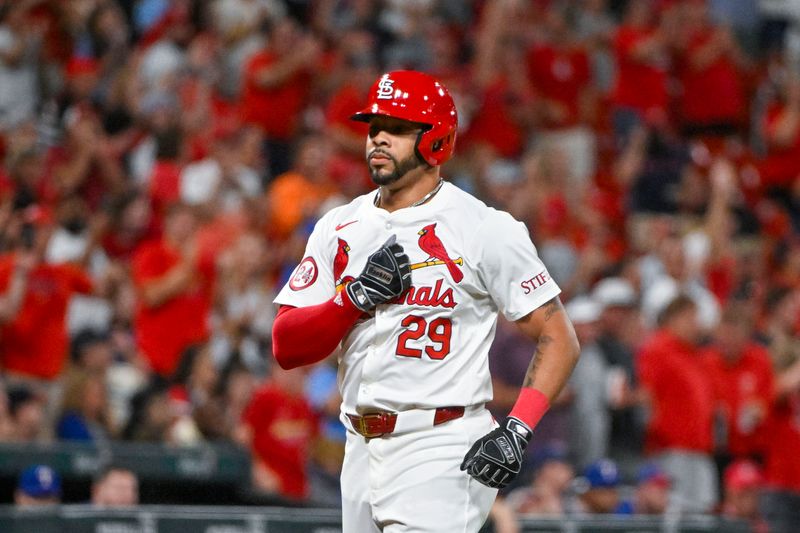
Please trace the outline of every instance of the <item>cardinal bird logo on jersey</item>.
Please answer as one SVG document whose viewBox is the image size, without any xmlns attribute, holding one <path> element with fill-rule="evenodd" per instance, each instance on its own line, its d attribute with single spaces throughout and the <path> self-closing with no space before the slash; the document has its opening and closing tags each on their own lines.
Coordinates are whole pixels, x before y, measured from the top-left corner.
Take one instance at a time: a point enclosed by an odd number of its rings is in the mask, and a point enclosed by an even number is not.
<svg viewBox="0 0 800 533">
<path fill-rule="evenodd" d="M 341 277 L 349 262 L 349 257 L 350 247 L 346 241 L 340 238 L 338 238 L 337 250 L 333 262 L 333 270 L 334 278 L 336 281 L 336 288 L 337 292 L 341 291 L 344 285 L 348 282 L 354 279 L 351 275 L 341 279 Z"/>
<path fill-rule="evenodd" d="M 418 268 L 425 266 L 445 265 L 455 283 L 459 283 L 464 277 L 462 272 L 458 265 L 463 264 L 463 258 L 451 259 L 439 237 L 435 233 L 436 222 L 422 228 L 418 233 L 420 236 L 418 242 L 420 248 L 430 257 L 423 263 L 416 265 L 412 265 L 412 270 L 415 266 Z"/>
</svg>

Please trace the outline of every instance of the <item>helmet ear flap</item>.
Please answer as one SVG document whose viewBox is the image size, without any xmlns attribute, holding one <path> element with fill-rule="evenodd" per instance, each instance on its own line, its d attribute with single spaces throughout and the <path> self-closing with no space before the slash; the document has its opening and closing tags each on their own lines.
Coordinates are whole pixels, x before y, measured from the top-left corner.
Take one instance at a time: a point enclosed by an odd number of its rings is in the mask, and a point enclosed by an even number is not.
<svg viewBox="0 0 800 533">
<path fill-rule="evenodd" d="M 440 165 L 447 161 L 453 153 L 456 134 L 455 129 L 449 130 L 439 126 L 431 129 L 422 133 L 418 142 L 418 152 L 423 160 L 432 166 Z"/>
</svg>

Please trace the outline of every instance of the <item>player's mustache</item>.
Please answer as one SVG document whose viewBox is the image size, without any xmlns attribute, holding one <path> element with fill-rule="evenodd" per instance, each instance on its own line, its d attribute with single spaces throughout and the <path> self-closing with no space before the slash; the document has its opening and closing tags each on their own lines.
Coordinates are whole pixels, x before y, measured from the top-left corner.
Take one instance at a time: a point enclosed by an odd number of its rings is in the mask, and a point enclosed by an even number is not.
<svg viewBox="0 0 800 533">
<path fill-rule="evenodd" d="M 369 159 L 373 158 L 376 154 L 380 154 L 394 161 L 394 159 L 392 155 L 380 148 L 376 148 L 369 153 L 368 158 Z"/>
</svg>

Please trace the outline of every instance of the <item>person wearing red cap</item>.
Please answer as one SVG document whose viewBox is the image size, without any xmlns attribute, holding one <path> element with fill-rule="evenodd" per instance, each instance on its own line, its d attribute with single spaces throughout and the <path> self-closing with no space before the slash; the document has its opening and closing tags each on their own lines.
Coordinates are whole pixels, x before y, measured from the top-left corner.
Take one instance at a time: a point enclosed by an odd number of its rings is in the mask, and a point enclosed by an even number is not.
<svg viewBox="0 0 800 533">
<path fill-rule="evenodd" d="M 663 469 L 654 463 L 645 463 L 639 470 L 637 477 L 637 483 L 633 505 L 633 509 L 634 513 L 639 514 L 660 515 L 665 513 L 669 503 L 669 499 L 672 482 L 670 478 Z"/>
<path fill-rule="evenodd" d="M 751 523 L 757 532 L 766 531 L 766 526 L 759 512 L 759 498 L 761 490 L 764 485 L 764 478 L 761 468 L 753 461 L 743 459 L 730 464 L 724 472 L 723 480 L 724 484 L 724 497 L 721 509 L 721 514 L 727 517 L 745 520 Z"/>
</svg>

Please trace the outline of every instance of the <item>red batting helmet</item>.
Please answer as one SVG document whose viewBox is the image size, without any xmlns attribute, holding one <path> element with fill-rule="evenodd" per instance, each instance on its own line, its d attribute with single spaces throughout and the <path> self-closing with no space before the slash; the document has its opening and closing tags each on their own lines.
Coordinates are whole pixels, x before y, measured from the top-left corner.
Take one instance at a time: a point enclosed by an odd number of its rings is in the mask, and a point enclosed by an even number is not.
<svg viewBox="0 0 800 533">
<path fill-rule="evenodd" d="M 416 151 L 420 158 L 432 166 L 443 164 L 452 156 L 455 144 L 457 124 L 457 112 L 452 98 L 446 88 L 434 78 L 424 73 L 413 71 L 394 71 L 382 75 L 371 88 L 367 107 L 351 116 L 352 120 L 367 122 L 374 116 L 382 115 L 418 123 L 426 126 L 416 142 Z"/>
</svg>

